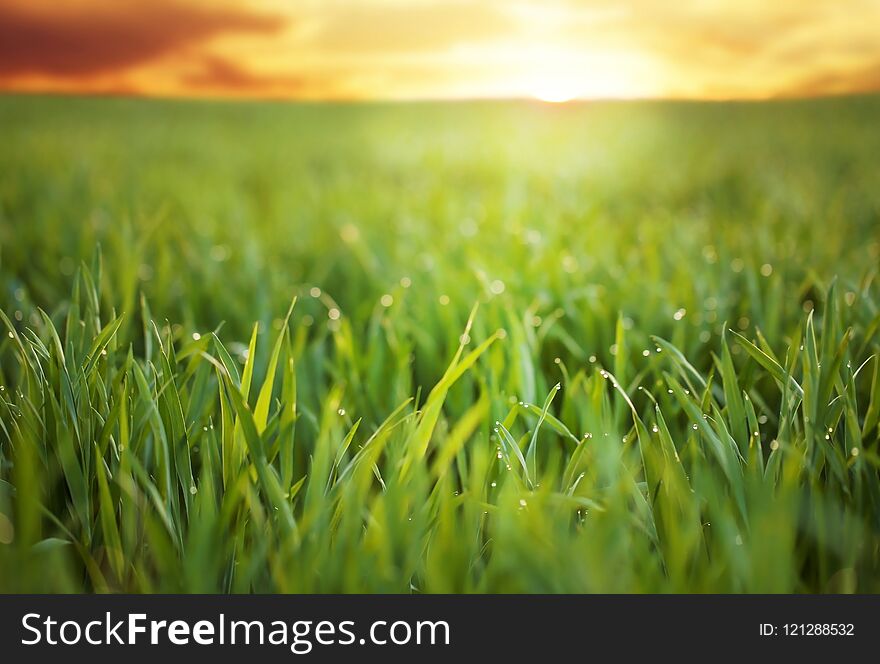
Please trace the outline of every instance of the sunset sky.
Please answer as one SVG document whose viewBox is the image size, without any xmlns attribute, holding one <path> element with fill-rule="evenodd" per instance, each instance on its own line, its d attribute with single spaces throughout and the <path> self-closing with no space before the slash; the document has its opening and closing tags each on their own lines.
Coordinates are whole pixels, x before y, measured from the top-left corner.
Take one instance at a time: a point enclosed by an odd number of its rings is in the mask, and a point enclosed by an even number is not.
<svg viewBox="0 0 880 664">
<path fill-rule="evenodd" d="M 752 98 L 864 92 L 880 89 L 880 0 L 322 0 L 0 0 L 0 90 L 322 99 L 397 99 L 494 97 L 534 97 L 556 102 L 571 98 L 638 97 Z"/>
</svg>

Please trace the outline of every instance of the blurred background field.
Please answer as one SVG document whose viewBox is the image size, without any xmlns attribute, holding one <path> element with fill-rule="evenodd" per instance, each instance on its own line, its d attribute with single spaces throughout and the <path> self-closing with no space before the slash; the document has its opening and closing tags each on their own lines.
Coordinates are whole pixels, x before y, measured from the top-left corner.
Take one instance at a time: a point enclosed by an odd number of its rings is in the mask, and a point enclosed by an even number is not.
<svg viewBox="0 0 880 664">
<path fill-rule="evenodd" d="M 15 591 L 755 592 L 880 591 L 880 480 L 878 476 L 880 193 L 880 97 L 756 103 L 603 102 L 556 105 L 527 102 L 380 104 L 278 104 L 2 96 L 0 102 L 0 306 L 6 319 L 0 357 L 0 589 Z"/>
</svg>

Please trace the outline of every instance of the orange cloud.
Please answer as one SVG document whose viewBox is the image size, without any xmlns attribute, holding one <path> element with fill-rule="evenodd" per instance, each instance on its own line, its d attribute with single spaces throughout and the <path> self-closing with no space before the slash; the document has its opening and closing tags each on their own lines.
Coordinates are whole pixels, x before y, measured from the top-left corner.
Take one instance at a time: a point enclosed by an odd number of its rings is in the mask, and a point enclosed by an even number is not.
<svg viewBox="0 0 880 664">
<path fill-rule="evenodd" d="M 829 71 L 810 76 L 801 81 L 782 92 L 780 96 L 808 97 L 823 94 L 867 93 L 880 90 L 880 58 L 877 61 L 853 71 Z"/>
<path fill-rule="evenodd" d="M 268 74 L 258 73 L 237 64 L 223 57 L 208 55 L 203 58 L 193 72 L 182 75 L 180 81 L 188 88 L 198 92 L 202 91 L 223 94 L 233 93 L 246 96 L 256 94 L 260 96 L 289 98 L 312 94 L 316 89 L 324 93 L 328 92 L 328 87 L 304 76 Z"/>
</svg>

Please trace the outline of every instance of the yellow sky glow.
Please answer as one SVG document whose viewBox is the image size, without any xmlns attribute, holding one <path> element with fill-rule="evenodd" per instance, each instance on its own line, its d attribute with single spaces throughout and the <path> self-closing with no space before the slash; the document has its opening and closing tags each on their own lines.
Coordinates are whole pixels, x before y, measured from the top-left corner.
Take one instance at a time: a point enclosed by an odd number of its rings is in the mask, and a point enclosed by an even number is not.
<svg viewBox="0 0 880 664">
<path fill-rule="evenodd" d="M 558 102 L 573 99 L 682 97 L 712 99 L 818 95 L 880 90 L 880 0 L 624 0 L 211 0 L 71 0 L 61 3 L 44 0 L 0 0 L 0 89 L 12 90 L 307 99 L 397 99 L 530 97 Z"/>
</svg>

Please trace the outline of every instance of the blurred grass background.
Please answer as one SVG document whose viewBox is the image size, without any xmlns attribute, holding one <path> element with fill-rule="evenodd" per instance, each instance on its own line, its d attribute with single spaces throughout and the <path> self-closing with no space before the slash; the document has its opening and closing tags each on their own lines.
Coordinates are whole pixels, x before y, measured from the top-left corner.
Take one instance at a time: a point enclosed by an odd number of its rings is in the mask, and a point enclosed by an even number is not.
<svg viewBox="0 0 880 664">
<path fill-rule="evenodd" d="M 0 96 L 0 299 L 9 333 L 0 344 L 0 590 L 507 592 L 660 591 L 732 592 L 879 591 L 880 499 L 877 416 L 880 405 L 877 268 L 880 261 L 880 97 L 761 103 L 475 103 L 328 105 L 22 97 Z"/>
</svg>

